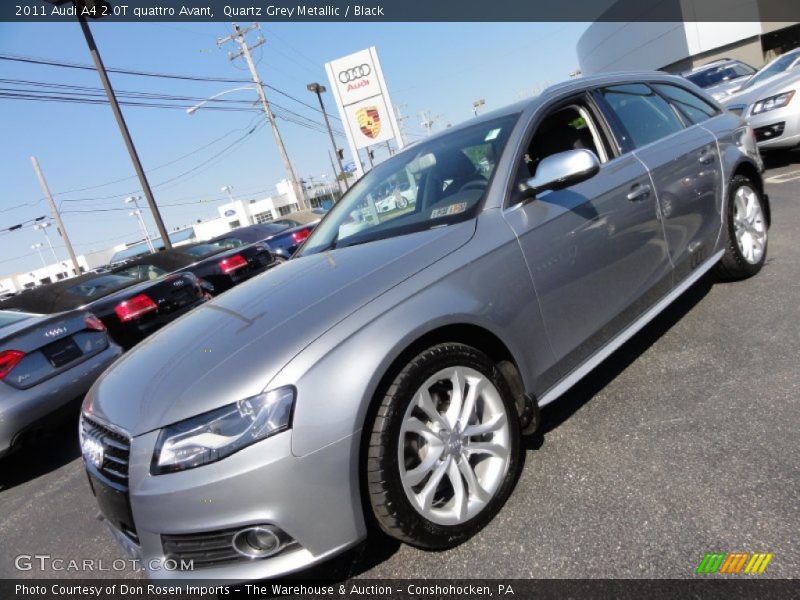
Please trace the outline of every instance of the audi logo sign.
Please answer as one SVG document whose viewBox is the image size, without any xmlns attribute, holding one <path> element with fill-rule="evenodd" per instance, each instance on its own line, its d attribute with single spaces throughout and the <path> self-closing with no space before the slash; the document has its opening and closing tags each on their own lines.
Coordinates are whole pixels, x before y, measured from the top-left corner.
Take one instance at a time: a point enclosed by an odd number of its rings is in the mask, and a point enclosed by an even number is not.
<svg viewBox="0 0 800 600">
<path fill-rule="evenodd" d="M 367 64 L 362 64 L 355 67 L 344 70 L 339 72 L 338 77 L 339 81 L 343 84 L 349 83 L 370 75 L 372 71 L 370 66 Z"/>
</svg>

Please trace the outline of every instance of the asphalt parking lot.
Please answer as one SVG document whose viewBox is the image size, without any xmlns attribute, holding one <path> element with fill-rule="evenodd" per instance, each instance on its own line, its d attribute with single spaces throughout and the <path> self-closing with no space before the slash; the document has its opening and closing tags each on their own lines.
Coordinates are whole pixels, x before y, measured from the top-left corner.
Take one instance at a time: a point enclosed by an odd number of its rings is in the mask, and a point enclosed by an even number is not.
<svg viewBox="0 0 800 600">
<path fill-rule="evenodd" d="M 690 578 L 706 552 L 769 552 L 775 554 L 764 576 L 800 578 L 800 430 L 800 243 L 800 152 L 770 158 L 767 178 L 773 213 L 768 262 L 759 276 L 746 282 L 723 284 L 704 279 L 672 307 L 545 412 L 543 432 L 526 440 L 525 464 L 514 494 L 495 520 L 471 541 L 445 553 L 426 553 L 374 535 L 369 542 L 315 570 L 311 575 L 343 577 L 654 578 Z M 65 430 L 0 463 L 0 577 L 87 576 L 79 572 L 17 571 L 14 565 L 17 554 L 44 554 L 67 559 L 124 557 L 95 518 L 96 508 L 83 471 L 74 429 Z M 98 572 L 92 576 L 140 576 L 134 572 Z"/>
</svg>

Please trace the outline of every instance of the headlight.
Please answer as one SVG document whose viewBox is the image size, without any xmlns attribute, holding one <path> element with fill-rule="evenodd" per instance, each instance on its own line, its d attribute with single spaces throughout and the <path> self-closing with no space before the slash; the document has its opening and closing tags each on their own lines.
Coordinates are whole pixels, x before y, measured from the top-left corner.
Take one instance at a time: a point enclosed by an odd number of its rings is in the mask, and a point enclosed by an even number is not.
<svg viewBox="0 0 800 600">
<path fill-rule="evenodd" d="M 155 475 L 188 469 L 217 461 L 234 453 L 249 445 L 289 428 L 296 391 L 290 386 L 266 392 L 180 422 L 165 428 L 160 433 L 151 465 L 151 473 Z"/>
<path fill-rule="evenodd" d="M 789 104 L 795 92 L 794 90 L 773 96 L 757 101 L 753 106 L 751 114 L 754 115 L 780 108 L 784 107 Z"/>
</svg>

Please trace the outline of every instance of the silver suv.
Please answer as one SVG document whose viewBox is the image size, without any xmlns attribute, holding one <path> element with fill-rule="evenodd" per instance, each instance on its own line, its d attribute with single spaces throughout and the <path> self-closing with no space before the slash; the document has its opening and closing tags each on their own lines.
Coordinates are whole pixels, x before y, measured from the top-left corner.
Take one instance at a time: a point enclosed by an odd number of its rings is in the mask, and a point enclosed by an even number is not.
<svg viewBox="0 0 800 600">
<path fill-rule="evenodd" d="M 537 429 L 540 408 L 555 400 L 711 269 L 728 278 L 747 278 L 762 269 L 767 251 L 769 205 L 762 189 L 761 164 L 751 128 L 683 79 L 654 72 L 579 79 L 550 89 L 537 98 L 472 120 L 418 143 L 375 167 L 336 204 L 292 260 L 212 300 L 140 344 L 107 371 L 85 398 L 81 430 L 85 464 L 101 511 L 118 540 L 159 576 L 248 579 L 283 575 L 326 559 L 363 540 L 373 522 L 390 536 L 422 548 L 441 549 L 461 544 L 490 521 L 512 491 L 519 464 L 521 434 Z M 415 201 L 381 212 L 375 208 L 389 183 L 408 189 Z M 152 568 L 167 560 L 188 569 L 167 571 Z"/>
</svg>

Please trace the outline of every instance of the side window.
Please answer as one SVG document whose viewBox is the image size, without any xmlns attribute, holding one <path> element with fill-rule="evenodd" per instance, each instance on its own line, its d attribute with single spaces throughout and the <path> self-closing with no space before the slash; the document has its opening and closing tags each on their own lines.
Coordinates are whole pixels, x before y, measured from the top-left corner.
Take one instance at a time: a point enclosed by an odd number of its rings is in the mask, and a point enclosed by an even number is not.
<svg viewBox="0 0 800 600">
<path fill-rule="evenodd" d="M 715 107 L 703 99 L 691 92 L 679 86 L 668 84 L 653 84 L 653 87 L 660 93 L 667 97 L 670 101 L 691 123 L 696 124 L 706 120 L 720 113 Z"/>
<path fill-rule="evenodd" d="M 546 116 L 538 125 L 521 164 L 518 179 L 522 180 L 534 176 L 539 163 L 548 156 L 565 151 L 577 149 L 586 149 L 592 151 L 604 163 L 607 159 L 606 149 L 600 136 L 599 131 L 585 107 L 578 104 L 574 104 L 558 109 Z"/>
<path fill-rule="evenodd" d="M 660 139 L 683 129 L 683 123 L 666 100 L 657 94 L 648 85 L 636 83 L 613 86 L 599 90 L 600 94 L 625 130 L 622 134 L 621 145 L 625 148 L 640 147 Z"/>
</svg>

